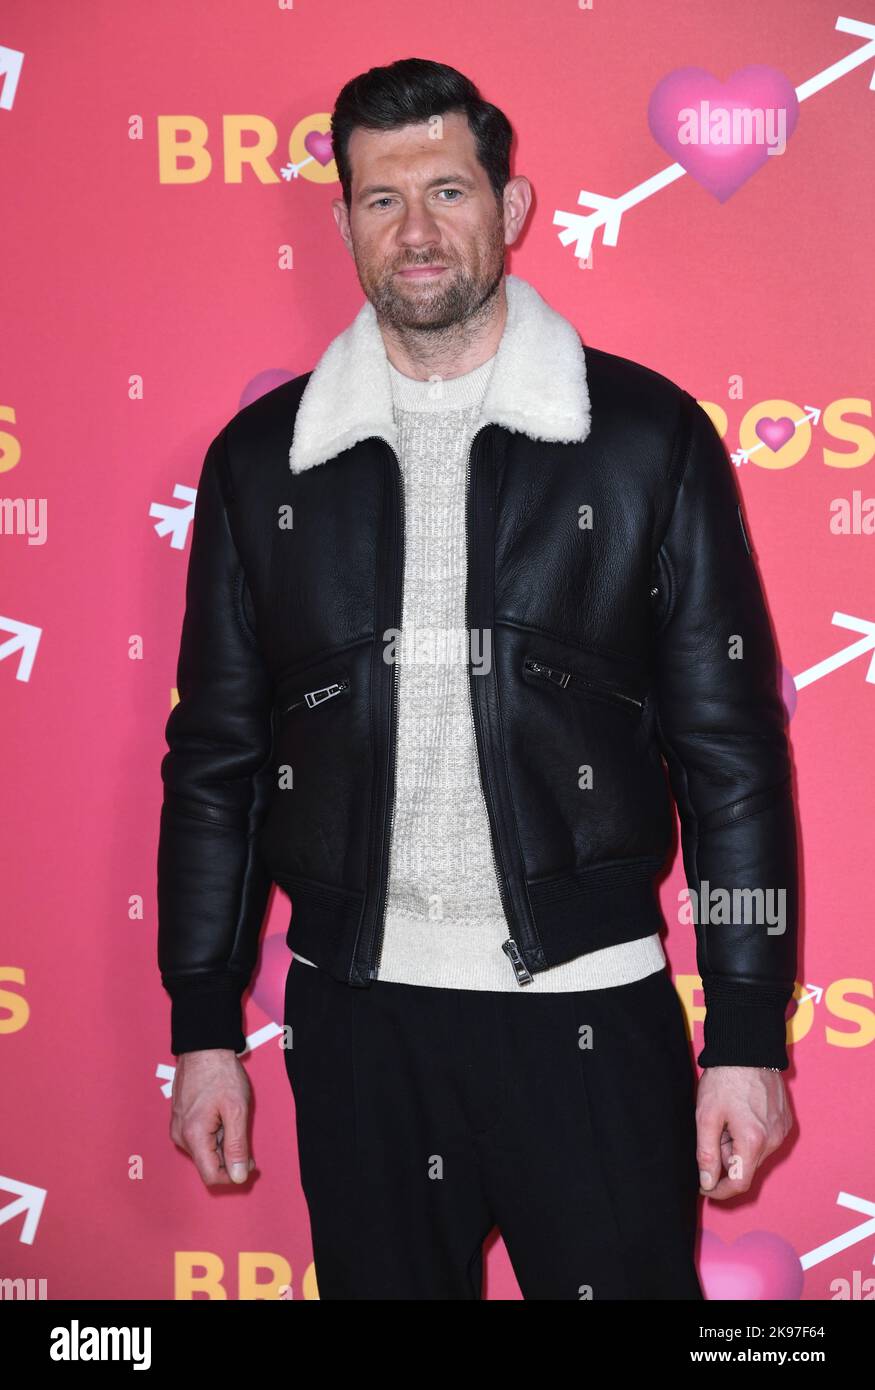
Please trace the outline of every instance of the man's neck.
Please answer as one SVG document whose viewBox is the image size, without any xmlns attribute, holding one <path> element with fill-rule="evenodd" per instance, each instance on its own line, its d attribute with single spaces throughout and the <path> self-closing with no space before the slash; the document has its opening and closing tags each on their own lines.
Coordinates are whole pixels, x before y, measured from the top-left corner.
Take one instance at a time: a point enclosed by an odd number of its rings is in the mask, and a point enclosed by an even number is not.
<svg viewBox="0 0 875 1390">
<path fill-rule="evenodd" d="M 479 311 L 464 321 L 438 333 L 413 329 L 401 329 L 377 320 L 389 361 L 401 373 L 416 380 L 427 381 L 436 376 L 446 380 L 471 372 L 494 356 L 498 349 L 507 319 L 507 303 L 505 281 L 503 276 L 495 293 Z"/>
</svg>

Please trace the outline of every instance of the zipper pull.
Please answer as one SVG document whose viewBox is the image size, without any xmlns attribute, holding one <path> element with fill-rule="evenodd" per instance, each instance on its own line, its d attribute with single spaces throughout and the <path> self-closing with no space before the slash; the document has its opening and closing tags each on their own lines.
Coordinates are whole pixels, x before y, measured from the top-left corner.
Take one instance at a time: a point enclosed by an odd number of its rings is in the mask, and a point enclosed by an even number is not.
<svg viewBox="0 0 875 1390">
<path fill-rule="evenodd" d="M 511 961 L 517 981 L 521 985 L 532 982 L 533 977 L 526 966 L 517 944 L 512 937 L 503 943 L 501 948 Z"/>
<path fill-rule="evenodd" d="M 348 687 L 350 681 L 344 680 L 310 692 L 305 693 L 305 699 L 308 705 L 312 708 L 317 704 L 338 694 Z"/>
<path fill-rule="evenodd" d="M 557 668 L 553 668 L 530 657 L 525 663 L 526 668 L 533 673 L 544 677 L 564 688 L 570 682 L 570 672 Z"/>
<path fill-rule="evenodd" d="M 309 692 L 305 692 L 302 698 L 285 707 L 282 712 L 286 714 L 306 704 L 310 709 L 325 700 L 337 695 L 350 686 L 349 678 Z"/>
</svg>

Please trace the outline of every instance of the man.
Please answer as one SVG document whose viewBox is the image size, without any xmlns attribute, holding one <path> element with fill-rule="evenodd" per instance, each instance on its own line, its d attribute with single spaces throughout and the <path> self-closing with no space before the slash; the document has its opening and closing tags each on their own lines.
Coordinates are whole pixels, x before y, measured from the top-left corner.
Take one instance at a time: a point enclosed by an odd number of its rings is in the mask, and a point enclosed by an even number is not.
<svg viewBox="0 0 875 1390">
<path fill-rule="evenodd" d="M 528 179 L 509 175 L 510 124 L 454 68 L 411 58 L 354 78 L 338 96 L 331 131 L 343 195 L 332 208 L 367 301 L 310 372 L 242 409 L 209 446 L 198 491 L 175 706 L 168 721 L 159 863 L 159 965 L 172 1001 L 172 1049 L 178 1056 L 171 1132 L 209 1184 L 245 1180 L 251 1167 L 240 1001 L 252 972 L 271 881 L 293 899 L 285 1008 L 302 1177 L 321 1298 L 479 1299 L 484 1236 L 498 1224 L 525 1298 L 701 1299 L 694 1261 L 697 1197 L 739 1194 L 787 1134 L 785 1013 L 796 968 L 796 846 L 791 774 L 775 652 L 731 467 L 709 418 L 687 392 L 646 367 L 591 347 L 525 280 L 504 274 L 505 249 L 520 238 L 532 200 Z M 667 974 L 655 880 L 665 863 L 674 824 L 666 770 L 678 808 L 707 1011 L 697 1099 L 682 1007 Z"/>
</svg>

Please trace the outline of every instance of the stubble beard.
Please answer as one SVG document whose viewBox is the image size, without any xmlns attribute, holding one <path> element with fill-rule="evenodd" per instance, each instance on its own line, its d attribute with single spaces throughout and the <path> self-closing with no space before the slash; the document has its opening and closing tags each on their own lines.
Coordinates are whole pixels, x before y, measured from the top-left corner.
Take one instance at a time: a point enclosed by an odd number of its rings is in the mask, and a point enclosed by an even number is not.
<svg viewBox="0 0 875 1390">
<path fill-rule="evenodd" d="M 505 246 L 502 223 L 498 219 L 484 255 L 478 259 L 481 269 L 473 273 L 456 260 L 439 252 L 420 257 L 409 254 L 375 276 L 356 261 L 360 282 L 382 325 L 400 334 L 451 335 L 466 325 L 469 331 L 473 326 L 472 321 L 486 313 L 504 275 Z M 440 263 L 447 266 L 447 273 L 432 282 L 411 283 L 411 289 L 405 289 L 396 275 L 397 270 Z"/>
</svg>

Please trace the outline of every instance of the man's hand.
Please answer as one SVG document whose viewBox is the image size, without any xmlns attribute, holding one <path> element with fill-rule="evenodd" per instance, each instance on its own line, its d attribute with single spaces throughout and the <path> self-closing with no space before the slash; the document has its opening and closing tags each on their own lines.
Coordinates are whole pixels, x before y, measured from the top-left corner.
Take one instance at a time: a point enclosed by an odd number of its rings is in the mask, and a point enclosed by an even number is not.
<svg viewBox="0 0 875 1390">
<path fill-rule="evenodd" d="M 256 1162 L 250 1157 L 247 1132 L 251 1086 L 246 1072 L 233 1050 L 218 1048 L 179 1054 L 172 1089 L 172 1114 L 170 1130 L 171 1139 L 191 1156 L 206 1186 L 245 1182 Z"/>
<path fill-rule="evenodd" d="M 700 1193 L 720 1201 L 748 1190 L 756 1170 L 764 1158 L 781 1146 L 793 1125 L 781 1072 L 746 1066 L 718 1066 L 705 1069 L 698 1082 L 696 1113 L 697 1135 L 697 1155 L 700 1172 Z M 720 1177 L 725 1164 L 728 1176 Z"/>
</svg>

